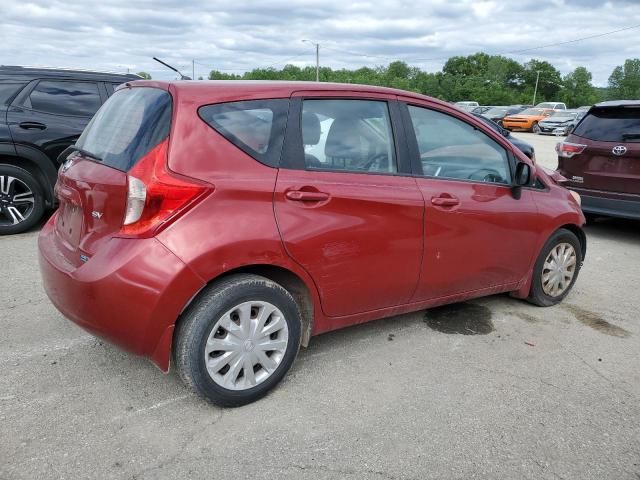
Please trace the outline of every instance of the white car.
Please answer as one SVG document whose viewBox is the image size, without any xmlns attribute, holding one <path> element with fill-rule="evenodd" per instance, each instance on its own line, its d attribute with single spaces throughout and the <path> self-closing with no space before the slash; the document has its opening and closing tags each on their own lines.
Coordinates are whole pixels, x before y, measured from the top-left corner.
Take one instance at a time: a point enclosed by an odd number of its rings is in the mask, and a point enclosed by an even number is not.
<svg viewBox="0 0 640 480">
<path fill-rule="evenodd" d="M 558 110 L 566 110 L 567 108 L 565 104 L 566 103 L 556 102 L 544 102 L 536 105 L 535 108 L 540 108 Z"/>
</svg>

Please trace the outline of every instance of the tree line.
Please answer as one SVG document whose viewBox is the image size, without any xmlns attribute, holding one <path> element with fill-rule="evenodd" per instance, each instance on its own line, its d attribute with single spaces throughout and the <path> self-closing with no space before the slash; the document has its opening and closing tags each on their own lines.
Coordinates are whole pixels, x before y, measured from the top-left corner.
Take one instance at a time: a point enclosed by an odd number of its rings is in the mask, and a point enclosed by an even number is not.
<svg viewBox="0 0 640 480">
<path fill-rule="evenodd" d="M 484 105 L 532 104 L 536 81 L 538 77 L 536 103 L 544 101 L 561 101 L 571 108 L 595 103 L 609 99 L 640 99 L 640 59 L 629 59 L 614 69 L 609 78 L 608 87 L 600 88 L 592 86 L 592 74 L 583 65 L 563 76 L 550 62 L 532 59 L 523 64 L 503 56 L 476 53 L 468 56 L 456 56 L 449 59 L 440 71 L 434 73 L 421 70 L 402 61 L 395 61 L 386 66 L 343 69 L 320 68 L 320 80 L 325 82 L 353 83 L 393 87 L 416 92 L 449 101 L 475 100 Z M 293 65 L 286 65 L 283 69 L 267 68 L 257 68 L 242 74 L 235 74 L 212 70 L 209 74 L 209 80 L 281 80 L 314 81 L 316 77 L 316 68 L 311 66 L 301 68 Z"/>
</svg>

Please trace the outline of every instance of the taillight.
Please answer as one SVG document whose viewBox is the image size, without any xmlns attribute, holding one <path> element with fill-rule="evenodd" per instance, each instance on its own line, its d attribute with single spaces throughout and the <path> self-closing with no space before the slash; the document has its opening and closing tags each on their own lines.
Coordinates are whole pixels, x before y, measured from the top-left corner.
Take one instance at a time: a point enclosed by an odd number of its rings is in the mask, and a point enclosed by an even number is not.
<svg viewBox="0 0 640 480">
<path fill-rule="evenodd" d="M 125 215 L 120 234 L 126 236 L 143 237 L 152 236 L 167 226 L 211 191 L 211 187 L 205 184 L 201 184 L 191 179 L 185 179 L 169 172 L 166 167 L 168 140 L 165 140 L 153 149 L 130 170 L 128 176 L 128 191 Z"/>
<path fill-rule="evenodd" d="M 556 151 L 559 156 L 565 158 L 570 158 L 574 156 L 583 152 L 587 146 L 587 145 L 571 143 L 569 142 L 561 142 L 556 145 Z"/>
</svg>

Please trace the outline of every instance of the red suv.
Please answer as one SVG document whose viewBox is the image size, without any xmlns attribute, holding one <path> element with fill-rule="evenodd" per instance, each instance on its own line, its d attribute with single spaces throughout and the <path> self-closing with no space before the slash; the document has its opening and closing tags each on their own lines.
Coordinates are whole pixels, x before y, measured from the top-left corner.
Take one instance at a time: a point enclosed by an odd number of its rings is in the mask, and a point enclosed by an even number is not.
<svg viewBox="0 0 640 480">
<path fill-rule="evenodd" d="M 270 82 L 169 82 L 138 81 L 122 86 L 96 114 L 62 165 L 55 191 L 61 205 L 39 236 L 40 265 L 48 297 L 64 315 L 88 330 L 149 359 L 166 372 L 172 358 L 184 382 L 212 402 L 230 406 L 248 403 L 266 394 L 288 371 L 301 344 L 306 346 L 313 335 L 383 317 L 505 291 L 543 306 L 557 303 L 567 295 L 576 280 L 586 250 L 579 196 L 560 186 L 503 137 L 472 116 L 448 104 L 416 94 L 385 88 L 352 85 Z"/>
<path fill-rule="evenodd" d="M 558 144 L 559 165 L 558 171 L 569 180 L 568 186 L 580 194 L 583 200 L 583 212 L 591 214 L 640 219 L 640 101 L 611 101 L 598 104 L 591 108 L 586 115 L 564 142 Z"/>
</svg>

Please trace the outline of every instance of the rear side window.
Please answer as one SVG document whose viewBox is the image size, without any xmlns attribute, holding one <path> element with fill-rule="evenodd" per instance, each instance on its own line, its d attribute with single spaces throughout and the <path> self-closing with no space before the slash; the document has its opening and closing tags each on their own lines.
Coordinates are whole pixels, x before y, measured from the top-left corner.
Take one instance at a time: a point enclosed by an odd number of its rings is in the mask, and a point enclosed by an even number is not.
<svg viewBox="0 0 640 480">
<path fill-rule="evenodd" d="M 119 90 L 108 100 L 92 119 L 75 145 L 100 158 L 105 165 L 124 171 L 128 171 L 153 148 L 168 137 L 171 125 L 172 99 L 168 92 L 160 89 L 138 87 Z"/>
<path fill-rule="evenodd" d="M 199 110 L 199 115 L 205 122 L 228 140 L 258 161 L 266 165 L 274 167 L 278 165 L 282 149 L 289 103 L 288 99 L 273 99 L 271 100 L 261 100 L 243 101 L 203 106 Z"/>
<path fill-rule="evenodd" d="M 640 142 L 640 108 L 595 108 L 578 124 L 573 133 L 578 136 L 596 141 L 615 142 Z"/>
<path fill-rule="evenodd" d="M 5 105 L 9 103 L 14 97 L 16 93 L 17 93 L 23 88 L 26 83 L 0 83 L 0 105 Z"/>
<path fill-rule="evenodd" d="M 61 115 L 66 115 L 90 117 L 97 111 L 101 104 L 97 83 L 85 82 L 40 81 L 31 93 L 26 106 L 34 110 Z"/>
</svg>

